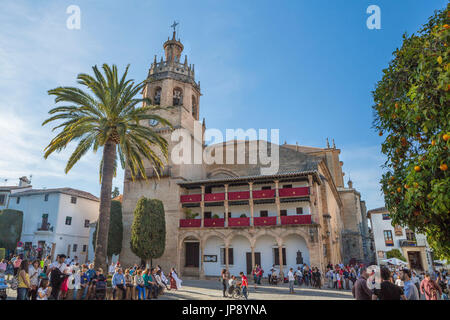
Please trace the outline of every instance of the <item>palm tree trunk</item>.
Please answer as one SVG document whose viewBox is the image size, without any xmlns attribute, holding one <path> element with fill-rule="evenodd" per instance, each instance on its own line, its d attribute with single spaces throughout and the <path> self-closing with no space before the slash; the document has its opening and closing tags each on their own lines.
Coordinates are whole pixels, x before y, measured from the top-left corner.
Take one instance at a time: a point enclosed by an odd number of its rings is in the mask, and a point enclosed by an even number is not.
<svg viewBox="0 0 450 320">
<path fill-rule="evenodd" d="M 107 252 L 108 237 L 110 218 L 111 196 L 114 165 L 116 157 L 116 143 L 110 140 L 105 145 L 103 151 L 103 158 L 102 179 L 101 184 L 100 205 L 96 243 L 94 262 L 95 268 L 103 268 L 104 272 L 107 273 L 107 262 L 106 264 Z"/>
</svg>

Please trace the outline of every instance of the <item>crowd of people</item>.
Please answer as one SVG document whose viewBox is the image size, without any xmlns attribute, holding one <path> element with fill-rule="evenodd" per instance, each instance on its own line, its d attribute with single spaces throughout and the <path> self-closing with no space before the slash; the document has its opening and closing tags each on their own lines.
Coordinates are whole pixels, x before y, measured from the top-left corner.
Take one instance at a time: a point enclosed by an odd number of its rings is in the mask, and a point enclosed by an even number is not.
<svg viewBox="0 0 450 320">
<path fill-rule="evenodd" d="M 382 265 L 380 272 L 381 283 L 377 286 L 374 279 L 372 282 L 375 289 L 369 289 L 367 281 L 373 273 L 371 270 L 367 270 L 365 267 L 361 269 L 361 273 L 352 290 L 355 299 L 360 300 L 449 300 L 449 282 L 450 278 L 447 270 L 443 270 L 442 272 L 434 271 L 432 273 L 426 272 L 418 273 L 405 268 L 389 268 Z"/>
<path fill-rule="evenodd" d="M 11 288 L 17 290 L 17 300 L 94 300 L 115 299 L 142 300 L 156 299 L 167 290 L 177 290 L 181 288 L 182 281 L 173 267 L 167 278 L 160 266 L 152 267 L 135 265 L 130 268 L 123 269 L 119 262 L 110 264 L 106 273 L 102 268 L 94 268 L 93 263 L 80 264 L 76 256 L 72 259 L 63 255 L 58 255 L 56 261 L 52 262 L 50 256 L 30 262 L 21 255 L 17 255 L 8 260 L 4 259 L 0 262 L 0 275 L 9 283 Z"/>
<path fill-rule="evenodd" d="M 0 279 L 3 285 L 7 282 L 10 288 L 17 290 L 17 300 L 66 300 L 117 299 L 140 300 L 156 299 L 167 291 L 180 289 L 182 281 L 173 267 L 167 277 L 159 265 L 155 267 L 133 265 L 129 268 L 122 268 L 120 262 L 112 263 L 105 272 L 100 268 L 95 269 L 92 263 L 80 264 L 77 257 L 71 258 L 64 255 L 58 255 L 56 261 L 52 261 L 51 256 L 30 261 L 19 254 L 0 261 Z M 450 273 L 446 270 L 426 272 L 421 272 L 393 266 L 380 268 L 381 283 L 376 284 L 375 280 L 371 280 L 373 285 L 369 287 L 367 280 L 375 273 L 362 264 L 349 265 L 339 264 L 328 264 L 323 273 L 318 267 L 302 264 L 295 269 L 291 267 L 286 275 L 274 265 L 266 274 L 260 265 L 255 265 L 252 271 L 255 291 L 266 275 L 268 284 L 275 285 L 282 283 L 289 283 L 289 292 L 293 295 L 295 286 L 322 289 L 351 290 L 354 298 L 360 300 L 449 300 Z M 248 299 L 248 280 L 243 271 L 237 276 L 230 274 L 228 270 L 223 269 L 219 279 L 221 283 L 224 297 L 231 297 L 236 290 L 243 298 Z"/>
</svg>

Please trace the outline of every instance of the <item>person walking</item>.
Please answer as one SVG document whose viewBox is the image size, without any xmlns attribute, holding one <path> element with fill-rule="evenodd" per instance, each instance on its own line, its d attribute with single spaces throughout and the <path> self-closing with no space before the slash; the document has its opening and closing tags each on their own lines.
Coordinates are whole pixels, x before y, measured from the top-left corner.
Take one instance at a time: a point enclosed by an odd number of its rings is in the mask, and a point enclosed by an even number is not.
<svg viewBox="0 0 450 320">
<path fill-rule="evenodd" d="M 434 280 L 431 279 L 430 274 L 429 272 L 425 272 L 425 277 L 422 281 L 420 285 L 420 291 L 423 296 L 424 293 L 426 300 L 438 300 L 438 295 L 439 297 L 442 293 L 441 289 Z"/>
<path fill-rule="evenodd" d="M 241 280 L 241 287 L 242 293 L 245 299 L 247 300 L 248 298 L 248 280 L 246 276 L 245 276 L 243 272 L 240 272 Z"/>
<path fill-rule="evenodd" d="M 41 272 L 41 271 L 38 260 L 35 260 L 29 267 L 28 273 L 29 275 L 31 287 L 29 291 L 29 295 L 31 299 L 32 300 L 36 300 L 37 293 L 39 282 L 39 276 Z"/>
<path fill-rule="evenodd" d="M 369 276 L 365 267 L 362 267 L 360 271 L 360 276 L 357 281 L 356 279 L 354 286 L 352 288 L 352 293 L 353 297 L 357 300 L 372 300 L 372 291 L 368 288 L 367 284 L 367 280 Z"/>
<path fill-rule="evenodd" d="M 227 292 L 226 294 L 227 288 L 227 274 L 226 269 L 223 269 L 221 273 L 220 280 L 222 284 L 223 297 L 227 297 Z M 255 286 L 256 288 L 256 284 L 255 282 Z"/>
<path fill-rule="evenodd" d="M 295 279 L 294 275 L 293 268 L 290 268 L 288 273 L 289 287 L 289 293 L 292 294 L 294 293 L 294 285 Z"/>
<path fill-rule="evenodd" d="M 411 279 L 411 272 L 410 270 L 405 268 L 401 271 L 401 275 L 400 277 L 403 282 L 403 289 L 406 300 L 420 300 L 419 293 L 414 283 Z"/>
</svg>

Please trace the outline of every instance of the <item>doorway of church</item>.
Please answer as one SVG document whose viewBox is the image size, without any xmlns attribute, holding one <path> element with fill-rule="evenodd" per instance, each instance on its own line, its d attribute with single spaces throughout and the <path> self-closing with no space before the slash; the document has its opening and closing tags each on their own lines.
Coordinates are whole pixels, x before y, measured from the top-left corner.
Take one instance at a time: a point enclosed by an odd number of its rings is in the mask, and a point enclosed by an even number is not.
<svg viewBox="0 0 450 320">
<path fill-rule="evenodd" d="M 194 267 L 198 268 L 199 266 L 199 242 L 186 242 L 185 253 L 185 267 Z"/>
<path fill-rule="evenodd" d="M 408 254 L 408 259 L 410 263 L 411 269 L 422 271 L 424 270 L 422 265 L 422 261 L 420 252 L 416 251 L 409 251 Z"/>
<path fill-rule="evenodd" d="M 251 252 L 247 252 L 246 255 L 246 267 L 247 275 L 250 275 L 252 272 L 253 267 L 252 262 L 252 257 Z M 255 252 L 255 264 L 261 265 L 261 253 L 259 252 Z"/>
</svg>

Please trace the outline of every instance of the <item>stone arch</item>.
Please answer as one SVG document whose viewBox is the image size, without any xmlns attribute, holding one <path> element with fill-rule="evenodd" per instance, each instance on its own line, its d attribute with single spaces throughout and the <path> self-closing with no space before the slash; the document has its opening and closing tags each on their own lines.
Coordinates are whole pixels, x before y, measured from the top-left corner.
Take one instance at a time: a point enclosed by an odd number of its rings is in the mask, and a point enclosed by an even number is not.
<svg viewBox="0 0 450 320">
<path fill-rule="evenodd" d="M 209 238 L 213 237 L 217 237 L 221 239 L 224 243 L 225 245 L 226 241 L 226 237 L 227 238 L 223 233 L 216 231 L 207 231 L 202 237 L 202 242 L 206 244 Z"/>
<path fill-rule="evenodd" d="M 246 273 L 247 261 L 247 253 L 251 253 L 251 242 L 248 236 L 247 236 L 242 233 L 240 234 L 235 234 L 230 237 L 230 242 L 229 246 L 233 251 L 233 259 L 232 264 L 230 261 L 229 267 L 229 271 L 231 275 L 239 275 L 240 271 Z"/>
<path fill-rule="evenodd" d="M 173 90 L 173 106 L 182 106 L 183 104 L 183 89 L 179 87 L 175 87 Z"/>
<path fill-rule="evenodd" d="M 287 267 L 292 267 L 295 269 L 301 264 L 311 264 L 311 247 L 307 239 L 299 232 L 292 231 L 283 235 L 283 242 L 286 249 L 286 261 Z"/>
<path fill-rule="evenodd" d="M 273 248 L 278 246 L 277 241 L 277 237 L 274 233 L 270 232 L 259 232 L 255 237 L 255 243 L 254 248 L 255 254 L 258 253 L 260 254 L 261 266 L 265 273 L 269 272 L 269 271 L 274 263 L 274 252 Z"/>
</svg>

